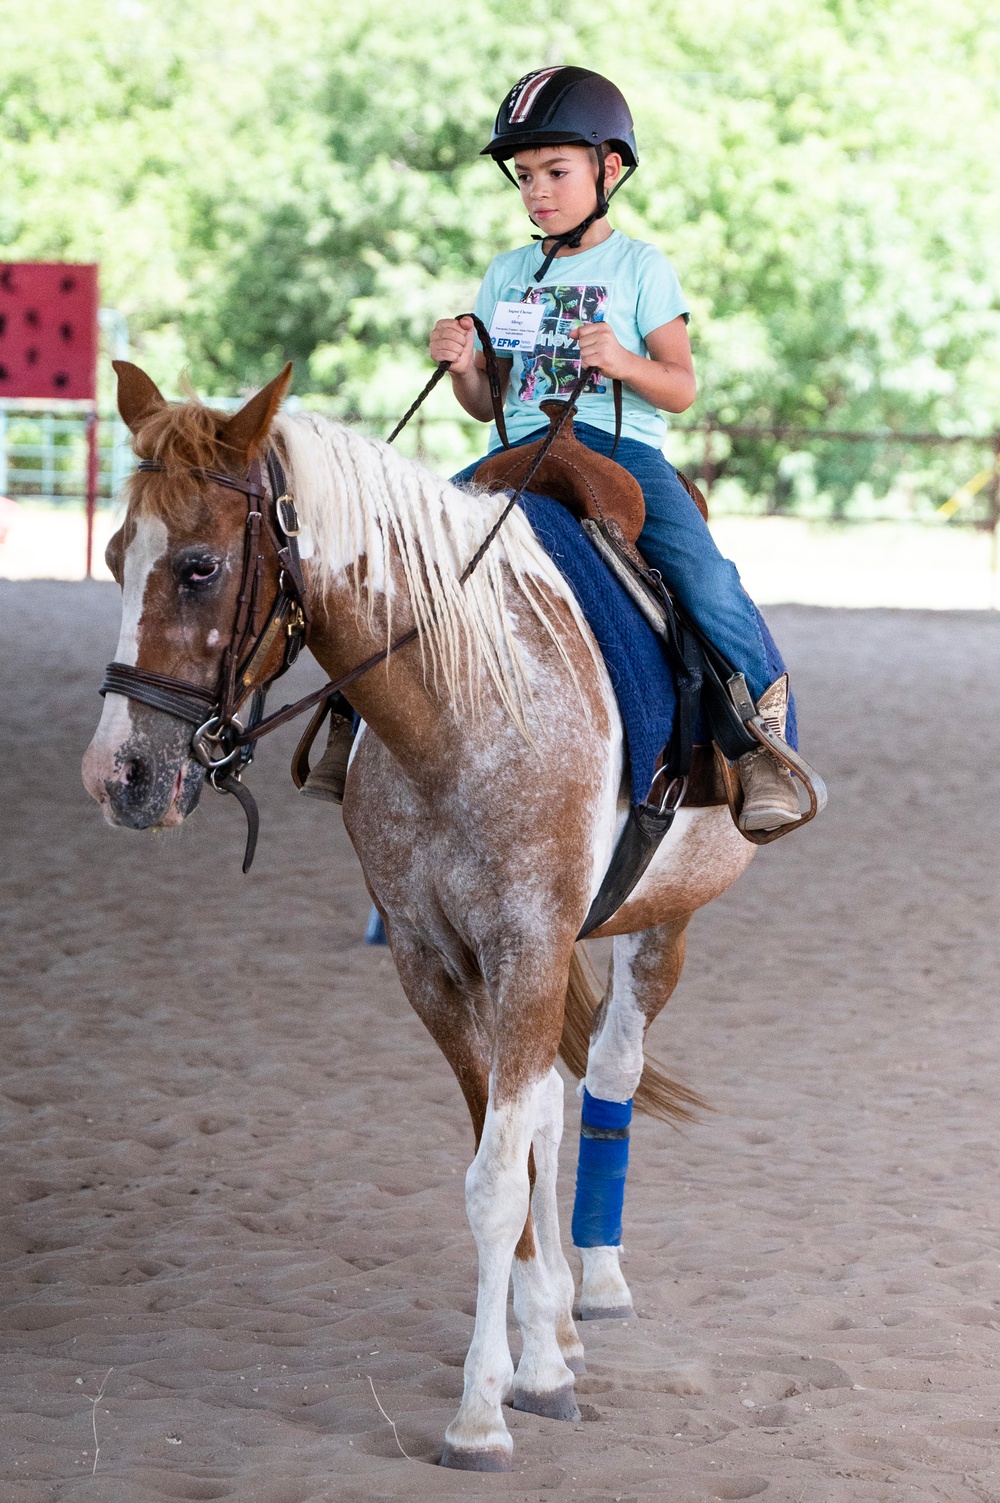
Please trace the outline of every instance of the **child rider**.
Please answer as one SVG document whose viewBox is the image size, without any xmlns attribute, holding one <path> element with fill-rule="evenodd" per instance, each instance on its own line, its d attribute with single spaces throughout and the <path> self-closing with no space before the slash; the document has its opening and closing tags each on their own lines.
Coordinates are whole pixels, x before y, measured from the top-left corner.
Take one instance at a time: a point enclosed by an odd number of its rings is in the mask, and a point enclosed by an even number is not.
<svg viewBox="0 0 1000 1503">
<path fill-rule="evenodd" d="M 622 436 L 613 457 L 640 482 L 647 516 L 638 546 L 705 634 L 745 678 L 761 715 L 783 736 L 787 709 L 787 674 L 772 683 L 757 612 L 742 588 L 736 566 L 721 556 L 701 515 L 661 451 L 667 430 L 661 411 L 684 412 L 694 401 L 696 386 L 687 331 L 688 308 L 672 265 L 654 246 L 628 238 L 607 223 L 608 199 L 638 165 L 631 113 L 620 91 L 600 74 L 577 67 L 553 67 L 528 74 L 505 96 L 485 151 L 517 185 L 540 242 L 496 257 L 486 273 L 475 308 L 499 348 L 518 346 L 512 357 L 501 361 L 507 434 L 514 445 L 544 437 L 549 425 L 539 403 L 568 393 L 584 365 L 599 372 L 578 400 L 574 433 L 591 450 L 610 456 L 616 432 L 612 380 L 622 381 Z M 760 747 L 738 762 L 745 797 L 739 825 L 746 831 L 772 830 L 799 819 L 799 803 L 794 780 L 769 752 Z M 471 318 L 438 320 L 429 339 L 434 362 L 448 361 L 454 393 L 466 412 L 486 423 L 493 417 L 488 379 Z M 341 799 L 351 736 L 350 721 L 333 719 L 327 751 L 302 790 L 320 798 Z M 501 445 L 493 427 L 489 448 Z M 455 480 L 472 477 L 474 465 Z"/>
<path fill-rule="evenodd" d="M 611 380 L 623 382 L 622 436 L 613 457 L 640 482 L 646 502 L 646 521 L 638 545 L 690 615 L 745 679 L 762 714 L 784 735 L 788 677 L 772 682 L 757 613 L 741 585 L 736 567 L 719 553 L 705 522 L 661 451 L 667 429 L 661 411 L 683 412 L 694 402 L 696 386 L 687 331 L 688 309 L 674 269 L 657 249 L 611 228 L 606 217 L 609 198 L 638 165 L 631 113 L 619 89 L 599 74 L 577 67 L 554 67 L 531 73 L 519 81 L 502 102 L 486 154 L 517 184 L 539 242 L 495 257 L 484 279 L 474 310 L 490 330 L 521 340 L 512 358 L 502 360 L 506 424 L 511 444 L 534 442 L 549 430 L 540 401 L 567 394 L 584 365 L 599 371 L 580 397 L 574 432 L 588 448 L 610 456 L 616 429 Z M 464 410 L 485 423 L 493 417 L 485 364 L 470 318 L 438 320 L 429 340 L 433 360 L 449 362 L 453 390 Z M 739 764 L 745 797 L 740 824 L 744 830 L 770 830 L 799 819 L 799 803 L 793 778 L 764 748 L 744 755 Z M 531 304 L 527 327 L 523 310 L 510 310 L 510 304 Z M 493 427 L 490 450 L 501 443 Z"/>
</svg>

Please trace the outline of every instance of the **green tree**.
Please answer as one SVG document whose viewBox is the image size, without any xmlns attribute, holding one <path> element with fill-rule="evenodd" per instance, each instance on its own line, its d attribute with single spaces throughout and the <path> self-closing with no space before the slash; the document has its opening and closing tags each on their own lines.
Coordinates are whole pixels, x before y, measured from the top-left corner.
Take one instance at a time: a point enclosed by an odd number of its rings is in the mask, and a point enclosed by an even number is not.
<svg viewBox="0 0 1000 1503">
<path fill-rule="evenodd" d="M 479 153 L 501 94 L 520 73 L 546 60 L 596 64 L 624 87 L 635 113 L 642 165 L 613 208 L 622 229 L 658 244 L 675 260 L 690 301 L 701 394 L 694 414 L 731 422 L 876 429 L 990 430 L 1000 422 L 1000 175 L 995 144 L 1000 114 L 995 59 L 1000 23 L 988 0 L 958 0 L 946 9 L 928 0 L 669 0 L 526 6 L 462 0 L 446 12 L 409 1 L 361 0 L 351 8 L 325 0 L 288 0 L 279 10 L 255 0 L 54 1 L 34 11 L 0 0 L 0 252 L 6 256 L 100 259 L 105 299 L 128 314 L 141 360 L 169 387 L 183 364 L 204 392 L 231 395 L 271 375 L 284 358 L 295 358 L 297 391 L 323 397 L 337 412 L 383 420 L 406 402 L 426 368 L 426 334 L 435 317 L 467 307 L 490 256 L 524 240 L 528 229 L 515 192 Z M 887 452 L 815 443 L 809 475 L 840 506 L 863 478 L 884 489 L 897 461 Z M 724 463 L 750 490 L 794 501 L 786 444 L 742 442 Z M 458 414 L 442 390 L 433 411 Z"/>
</svg>

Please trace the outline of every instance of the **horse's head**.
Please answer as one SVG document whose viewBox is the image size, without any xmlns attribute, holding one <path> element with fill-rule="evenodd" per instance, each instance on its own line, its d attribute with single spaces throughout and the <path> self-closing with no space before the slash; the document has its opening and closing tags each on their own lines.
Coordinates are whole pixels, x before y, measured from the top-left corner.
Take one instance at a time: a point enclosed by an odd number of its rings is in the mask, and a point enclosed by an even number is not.
<svg viewBox="0 0 1000 1503">
<path fill-rule="evenodd" d="M 132 363 L 116 362 L 119 411 L 133 435 L 135 453 L 156 468 L 133 476 L 125 521 L 107 547 L 107 563 L 123 592 L 123 613 L 115 662 L 204 690 L 206 720 L 219 688 L 224 655 L 233 646 L 243 573 L 249 496 L 211 479 L 211 472 L 243 480 L 253 459 L 263 452 L 271 422 L 290 381 L 290 365 L 233 416 L 214 411 L 196 401 L 168 404 L 148 376 Z M 177 826 L 198 802 L 206 771 L 192 752 L 192 724 L 163 711 L 109 690 L 97 731 L 82 761 L 86 791 L 101 804 L 109 822 L 135 828 Z M 257 595 L 266 604 L 277 590 L 278 561 L 273 549 L 266 549 Z"/>
</svg>

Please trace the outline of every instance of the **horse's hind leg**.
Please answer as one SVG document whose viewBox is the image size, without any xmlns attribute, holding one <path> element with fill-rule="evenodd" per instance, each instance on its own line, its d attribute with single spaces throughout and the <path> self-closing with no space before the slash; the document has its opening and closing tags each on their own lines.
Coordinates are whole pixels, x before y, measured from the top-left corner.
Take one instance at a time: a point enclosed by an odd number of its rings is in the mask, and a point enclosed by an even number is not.
<svg viewBox="0 0 1000 1503">
<path fill-rule="evenodd" d="M 530 1216 L 515 1250 L 513 1266 L 514 1309 L 522 1331 L 523 1350 L 514 1380 L 513 1407 L 549 1417 L 575 1421 L 580 1419 L 570 1373 L 584 1371 L 583 1348 L 572 1318 L 574 1280 L 561 1246 L 556 1191 L 558 1153 L 563 1131 L 563 1081 L 553 1068 L 541 1086 L 532 1141 L 535 1175 Z"/>
<path fill-rule="evenodd" d="M 646 1029 L 671 995 L 682 971 L 687 918 L 614 939 L 612 969 L 608 992 L 596 1016 L 596 1030 L 589 1045 L 573 1234 L 584 1267 L 579 1308 L 582 1319 L 626 1317 L 633 1313 L 632 1297 L 619 1264 L 631 1104 L 643 1070 L 643 1042 Z"/>
</svg>

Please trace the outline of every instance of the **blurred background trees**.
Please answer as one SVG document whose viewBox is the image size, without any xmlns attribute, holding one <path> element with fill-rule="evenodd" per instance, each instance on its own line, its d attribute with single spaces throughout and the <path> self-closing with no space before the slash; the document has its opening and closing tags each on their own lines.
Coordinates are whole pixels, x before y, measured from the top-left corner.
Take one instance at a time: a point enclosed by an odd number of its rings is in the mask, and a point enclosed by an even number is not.
<svg viewBox="0 0 1000 1503">
<path fill-rule="evenodd" d="M 688 420 L 879 430 L 992 431 L 1000 425 L 1000 11 L 984 0 L 682 0 L 533 3 L 463 0 L 438 8 L 408 0 L 284 0 L 280 7 L 249 0 L 53 0 L 33 10 L 0 0 L 0 258 L 99 259 L 104 301 L 127 314 L 137 359 L 170 391 L 183 367 L 204 395 L 234 395 L 296 360 L 296 391 L 346 416 L 381 424 L 404 406 L 427 372 L 426 335 L 435 318 L 468 307 L 491 255 L 525 241 L 530 230 L 515 192 L 479 153 L 504 90 L 528 68 L 558 61 L 597 67 L 623 87 L 635 114 L 642 167 L 614 204 L 613 221 L 627 233 L 653 241 L 673 259 L 690 301 L 701 396 Z M 737 440 L 717 448 L 719 470 L 744 494 L 791 511 L 818 497 L 835 512 L 897 484 L 902 462 L 918 492 L 938 501 L 968 458 L 911 459 L 858 445 Z M 442 391 L 431 448 L 457 460 L 478 441 Z"/>
</svg>

